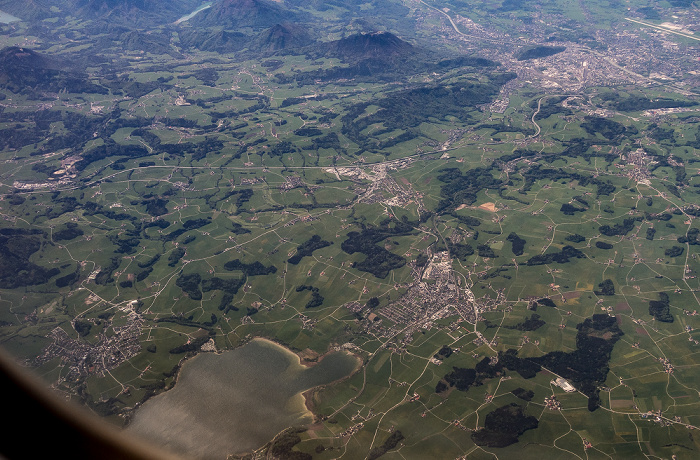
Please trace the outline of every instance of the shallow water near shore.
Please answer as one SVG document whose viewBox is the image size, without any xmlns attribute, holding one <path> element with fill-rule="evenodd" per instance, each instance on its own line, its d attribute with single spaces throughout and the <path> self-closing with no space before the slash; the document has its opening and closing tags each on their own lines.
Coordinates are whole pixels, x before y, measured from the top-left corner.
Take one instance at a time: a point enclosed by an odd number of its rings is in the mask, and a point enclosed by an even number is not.
<svg viewBox="0 0 700 460">
<path fill-rule="evenodd" d="M 179 24 L 182 22 L 187 21 L 196 15 L 200 12 L 206 9 L 210 8 L 213 2 L 207 2 L 202 5 L 192 12 L 178 19 L 174 24 Z"/>
<path fill-rule="evenodd" d="M 359 365 L 359 360 L 349 353 L 337 352 L 326 355 L 319 363 L 311 367 L 301 365 L 297 356 L 286 348 L 267 340 L 255 339 L 245 346 L 219 354 L 203 353 L 186 362 L 183 366 L 174 388 L 146 402 L 137 412 L 127 430 L 183 456 L 187 458 L 222 459 L 228 454 L 248 452 L 262 446 L 286 427 L 311 423 L 313 417 L 304 404 L 303 392 L 314 387 L 330 383 L 350 375 Z"/>
</svg>

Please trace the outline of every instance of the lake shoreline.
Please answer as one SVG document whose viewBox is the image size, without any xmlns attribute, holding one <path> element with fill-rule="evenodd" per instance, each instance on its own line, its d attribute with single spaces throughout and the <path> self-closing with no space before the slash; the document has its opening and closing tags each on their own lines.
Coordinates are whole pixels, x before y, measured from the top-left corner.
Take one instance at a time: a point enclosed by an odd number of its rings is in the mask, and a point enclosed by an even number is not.
<svg viewBox="0 0 700 460">
<path fill-rule="evenodd" d="M 317 420 L 318 416 L 313 410 L 314 404 L 309 398 L 315 390 L 334 384 L 351 377 L 362 368 L 362 356 L 347 350 L 329 350 L 322 354 L 319 354 L 315 352 L 309 353 L 304 350 L 296 352 L 288 347 L 287 345 L 272 338 L 263 336 L 253 336 L 242 341 L 238 346 L 214 351 L 199 352 L 191 356 L 186 356 L 180 359 L 177 365 L 177 369 L 174 375 L 174 379 L 171 385 L 145 399 L 136 405 L 124 419 L 123 424 L 121 428 L 126 428 L 130 423 L 135 411 L 142 407 L 145 403 L 153 398 L 173 389 L 179 381 L 183 366 L 193 359 L 201 354 L 211 353 L 219 355 L 228 351 L 232 351 L 242 347 L 255 340 L 261 340 L 275 345 L 294 355 L 298 360 L 300 365 L 307 368 L 311 368 L 317 365 L 329 354 L 339 351 L 343 351 L 355 357 L 358 361 L 358 366 L 348 376 L 330 383 L 306 390 L 302 394 L 305 400 L 305 406 L 314 419 L 314 424 Z"/>
<path fill-rule="evenodd" d="M 0 10 L 0 24 L 4 24 L 5 25 L 10 24 L 14 22 L 19 22 L 23 20 L 13 15 L 2 10 Z"/>
<path fill-rule="evenodd" d="M 357 359 L 357 364 L 354 370 L 348 375 L 340 379 L 321 385 L 311 388 L 301 393 L 304 398 L 304 404 L 308 412 L 312 415 L 313 419 L 312 425 L 318 423 L 321 417 L 315 410 L 315 405 L 313 401 L 314 394 L 327 387 L 338 383 L 350 378 L 356 374 L 362 367 L 363 360 L 359 354 L 351 352 L 347 350 L 330 350 L 320 355 L 314 352 L 315 358 L 314 360 L 307 359 L 308 352 L 304 350 L 297 352 L 291 350 L 288 346 L 267 337 L 253 337 L 250 341 L 258 339 L 273 344 L 282 348 L 290 353 L 295 355 L 299 361 L 299 364 L 308 368 L 314 367 L 320 363 L 327 355 L 341 351 L 353 356 Z"/>
<path fill-rule="evenodd" d="M 148 431 L 153 435 L 152 440 L 160 439 L 166 449 L 172 447 L 171 444 L 182 449 L 189 438 L 170 434 L 163 434 L 165 430 L 161 422 L 154 422 L 154 413 L 169 414 L 176 414 L 181 415 L 185 413 L 195 421 L 203 420 L 192 426 L 204 430 L 200 436 L 205 436 L 212 432 L 212 428 L 206 428 L 208 424 L 204 420 L 215 420 L 197 410 L 201 407 L 219 407 L 219 403 L 214 406 L 206 401 L 200 406 L 182 406 L 182 392 L 178 391 L 165 401 L 180 401 L 176 404 L 164 405 L 162 399 L 156 407 L 150 406 L 157 395 L 163 397 L 172 391 L 180 388 L 184 391 L 190 390 L 193 383 L 193 376 L 206 369 L 207 365 L 192 358 L 210 356 L 203 361 L 210 364 L 215 355 L 225 355 L 229 352 L 239 351 L 248 345 L 256 347 L 242 353 L 249 355 L 248 362 L 253 363 L 250 359 L 250 353 L 261 353 L 253 350 L 269 349 L 260 356 L 280 356 L 279 360 L 284 363 L 283 367 L 277 367 L 276 373 L 269 375 L 289 375 L 286 369 L 294 375 L 301 372 L 305 375 L 316 375 L 316 385 L 306 385 L 282 397 L 293 403 L 298 418 L 296 422 L 279 417 L 278 422 L 280 429 L 284 423 L 291 423 L 284 430 L 297 426 L 305 430 L 319 428 L 318 423 L 326 418 L 316 412 L 315 396 L 322 390 L 354 376 L 358 370 L 362 369 L 363 359 L 357 354 L 339 347 L 333 347 L 324 353 L 320 354 L 309 349 L 296 351 L 272 338 L 259 337 L 248 337 L 233 348 L 208 352 L 200 352 L 192 356 L 183 357 L 179 362 L 172 382 L 165 390 L 153 395 L 133 409 L 124 428 L 130 430 L 140 430 L 142 434 Z M 250 445 L 243 447 L 243 443 L 238 445 L 245 450 L 234 452 L 234 455 L 247 455 L 267 449 L 275 437 L 264 439 L 264 435 L 259 437 L 261 443 L 254 447 Z M 218 377 L 211 380 L 206 380 L 212 387 L 205 387 L 202 394 L 221 394 L 217 386 Z M 244 422 L 242 430 L 236 436 L 242 436 L 249 429 Z M 276 400 L 277 390 L 269 394 L 268 401 Z M 338 363 L 344 363 L 344 371 L 338 372 Z M 261 357 L 264 363 L 274 362 Z M 228 358 L 221 362 L 235 362 Z M 151 407 L 143 412 L 144 405 Z M 196 361 L 197 365 L 194 369 L 190 368 Z M 237 372 L 246 372 L 244 367 Z M 237 401 L 239 397 L 233 397 L 232 401 Z M 250 364 L 256 368 L 260 367 L 256 364 Z M 218 446 L 215 442 L 209 446 Z M 257 380 L 246 380 L 251 383 Z M 209 375 L 206 371 L 203 375 Z M 210 447 L 215 449 L 220 447 Z"/>
<path fill-rule="evenodd" d="M 352 377 L 362 369 L 363 363 L 362 357 L 357 354 L 345 351 L 357 359 L 357 364 L 354 370 L 348 375 L 342 378 L 329 383 L 317 386 L 309 389 L 303 392 L 302 395 L 304 398 L 306 408 L 313 416 L 313 424 L 320 422 L 322 417 L 315 411 L 315 405 L 313 399 L 314 395 L 320 391 L 332 385 L 335 385 Z M 333 352 L 327 352 L 319 358 L 319 362 L 328 354 Z M 313 363 L 308 366 L 310 367 L 315 365 L 318 363 Z"/>
</svg>

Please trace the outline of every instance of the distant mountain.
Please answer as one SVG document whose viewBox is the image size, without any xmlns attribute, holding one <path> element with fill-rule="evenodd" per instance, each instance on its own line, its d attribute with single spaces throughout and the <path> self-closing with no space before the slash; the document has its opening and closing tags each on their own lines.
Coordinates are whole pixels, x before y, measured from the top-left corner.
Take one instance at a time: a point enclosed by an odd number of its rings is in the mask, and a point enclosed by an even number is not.
<svg viewBox="0 0 700 460">
<path fill-rule="evenodd" d="M 257 29 L 267 28 L 286 21 L 293 21 L 297 20 L 297 14 L 285 8 L 281 4 L 266 0 L 218 0 L 213 3 L 211 7 L 202 11 L 187 22 L 194 26 L 215 27 L 222 27 L 228 29 L 250 28 Z"/>
<path fill-rule="evenodd" d="M 340 59 L 344 64 L 325 69 L 321 69 L 298 74 L 294 78 L 301 82 L 312 82 L 316 80 L 326 80 L 347 79 L 380 80 L 400 78 L 400 75 L 412 75 L 418 71 L 426 70 L 431 56 L 423 49 L 415 47 L 409 43 L 388 32 L 373 32 L 369 33 L 356 33 L 342 39 L 330 42 L 318 42 L 304 48 L 303 52 L 311 59 L 315 59 L 323 57 Z"/>
<path fill-rule="evenodd" d="M 329 57 L 336 57 L 342 60 L 347 61 L 355 62 L 360 60 L 393 59 L 400 57 L 405 57 L 416 53 L 416 49 L 410 44 L 406 42 L 389 32 L 373 32 L 371 33 L 362 33 L 354 34 L 336 41 L 323 45 L 324 49 L 323 54 Z"/>
<path fill-rule="evenodd" d="M 172 56 L 181 56 L 175 50 L 171 44 L 172 34 L 167 32 L 156 32 L 148 33 L 135 30 L 130 30 L 117 36 L 114 44 L 125 50 L 141 50 L 146 51 L 152 54 L 169 54 Z"/>
<path fill-rule="evenodd" d="M 297 49 L 312 44 L 314 41 L 308 33 L 306 28 L 297 24 L 285 22 L 281 24 L 277 24 L 263 31 L 257 36 L 249 47 L 250 50 L 266 52 L 274 52 L 282 50 Z"/>
<path fill-rule="evenodd" d="M 112 19 L 136 23 L 147 21 L 152 21 L 156 23 L 162 23 L 173 22 L 183 15 L 192 11 L 201 4 L 200 0 L 67 0 L 68 4 L 72 2 L 77 16 L 89 19 Z"/>
<path fill-rule="evenodd" d="M 252 38 L 240 32 L 231 32 L 223 30 L 204 30 L 192 28 L 182 29 L 178 34 L 181 46 L 184 48 L 195 48 L 204 51 L 227 53 L 239 51 L 249 44 Z"/>
<path fill-rule="evenodd" d="M 56 60 L 53 60 L 30 49 L 16 46 L 13 46 L 0 49 L 0 71 L 4 72 L 12 72 L 24 70 L 46 70 L 50 69 L 57 70 L 62 70 L 63 64 Z"/>
<path fill-rule="evenodd" d="M 46 0 L 28 0 L 24 1 L 8 0 L 0 0 L 0 10 L 7 12 L 23 20 L 33 20 L 45 18 L 55 14 L 50 11 L 51 4 Z"/>
<path fill-rule="evenodd" d="M 345 38 L 330 42 L 317 43 L 304 48 L 304 54 L 313 59 L 324 57 L 341 59 L 343 64 L 328 68 L 299 73 L 292 78 L 304 85 L 319 80 L 323 81 L 357 79 L 368 81 L 378 81 L 401 80 L 408 76 L 423 72 L 434 72 L 443 73 L 453 69 L 466 67 L 477 68 L 495 68 L 499 63 L 477 56 L 448 55 L 412 45 L 389 32 L 355 33 Z"/>
<path fill-rule="evenodd" d="M 25 20 L 33 20 L 54 17 L 74 16 L 83 19 L 97 20 L 101 19 L 132 24 L 159 24 L 172 22 L 183 15 L 192 11 L 201 4 L 201 0 L 28 0 L 24 1 L 10 0 L 0 0 L 0 9 Z"/>
<path fill-rule="evenodd" d="M 336 23 L 350 32 L 364 32 L 380 30 L 393 30 L 403 37 L 415 37 L 416 31 L 416 15 L 411 14 L 411 9 L 407 5 L 411 3 L 403 0 L 284 0 L 285 5 L 289 8 L 296 8 L 303 9 L 305 13 L 303 21 L 310 22 L 319 20 L 327 24 L 331 21 Z M 459 0 L 455 3 L 466 4 L 464 0 Z"/>
<path fill-rule="evenodd" d="M 15 93 L 30 93 L 35 91 L 56 92 L 64 90 L 77 93 L 89 92 L 94 93 L 107 93 L 106 88 L 94 84 L 88 81 L 85 73 L 79 71 L 64 60 L 53 59 L 26 48 L 13 46 L 0 49 L 0 87 Z"/>
</svg>

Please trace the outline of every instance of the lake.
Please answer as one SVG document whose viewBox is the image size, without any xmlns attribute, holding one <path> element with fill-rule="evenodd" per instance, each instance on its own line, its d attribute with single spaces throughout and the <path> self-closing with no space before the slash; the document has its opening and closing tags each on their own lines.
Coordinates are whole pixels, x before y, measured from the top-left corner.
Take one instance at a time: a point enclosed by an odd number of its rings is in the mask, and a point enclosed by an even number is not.
<svg viewBox="0 0 700 460">
<path fill-rule="evenodd" d="M 312 413 L 307 410 L 302 393 L 309 389 L 336 381 L 350 375 L 359 367 L 360 361 L 350 353 L 336 352 L 326 355 L 316 366 L 304 367 L 294 353 L 279 345 L 263 339 L 255 339 L 244 346 L 220 354 L 202 353 L 187 361 L 182 367 L 174 388 L 147 401 L 136 413 L 127 430 L 188 458 L 213 459 L 225 459 L 228 454 L 249 452 L 262 446 L 287 427 L 312 423 Z"/>
<path fill-rule="evenodd" d="M 205 3 L 199 7 L 194 11 L 180 18 L 176 21 L 175 20 L 175 24 L 179 24 L 190 19 L 200 12 L 206 9 L 211 7 L 212 3 L 213 2 L 208 2 L 206 3 Z"/>
<path fill-rule="evenodd" d="M 12 22 L 21 21 L 21 19 L 14 16 L 1 10 L 0 11 L 0 23 L 4 24 L 8 24 Z"/>
</svg>

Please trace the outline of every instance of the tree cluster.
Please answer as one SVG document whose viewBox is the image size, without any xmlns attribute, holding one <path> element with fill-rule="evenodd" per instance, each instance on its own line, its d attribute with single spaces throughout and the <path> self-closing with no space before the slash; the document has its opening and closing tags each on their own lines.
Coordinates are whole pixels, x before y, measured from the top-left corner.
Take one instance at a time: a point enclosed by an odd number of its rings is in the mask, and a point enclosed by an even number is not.
<svg viewBox="0 0 700 460">
<path fill-rule="evenodd" d="M 369 460 L 375 460 L 396 447 L 405 438 L 401 432 L 402 431 L 396 430 L 388 437 L 382 445 L 378 447 L 371 450 L 367 458 Z"/>
<path fill-rule="evenodd" d="M 649 301 L 649 314 L 653 316 L 655 320 L 662 322 L 671 323 L 675 320 L 674 319 L 670 312 L 670 305 L 669 298 L 667 294 L 663 292 L 659 292 L 659 300 L 653 300 Z"/>
<path fill-rule="evenodd" d="M 472 433 L 471 437 L 476 445 L 488 447 L 504 447 L 518 442 L 518 437 L 528 430 L 537 428 L 539 423 L 537 417 L 525 415 L 523 406 L 513 403 L 508 405 L 502 406 L 486 415 L 484 424 L 484 428 Z"/>
<path fill-rule="evenodd" d="M 571 258 L 582 258 L 586 256 L 579 250 L 569 245 L 565 246 L 558 252 L 536 255 L 527 260 L 526 265 L 531 266 L 549 264 L 553 262 L 560 263 L 568 263 Z"/>
<path fill-rule="evenodd" d="M 333 243 L 328 241 L 322 240 L 319 235 L 313 235 L 310 239 L 298 246 L 296 252 L 293 256 L 288 259 L 288 262 L 294 265 L 299 264 L 304 257 L 311 256 L 314 251 L 331 245 Z"/>
<path fill-rule="evenodd" d="M 383 279 L 388 275 L 391 270 L 404 266 L 406 262 L 404 258 L 391 252 L 377 244 L 383 240 L 391 236 L 409 234 L 414 228 L 410 223 L 397 221 L 393 227 L 386 222 L 379 226 L 375 227 L 363 227 L 361 232 L 352 231 L 347 234 L 347 239 L 341 244 L 341 249 L 350 255 L 358 252 L 363 254 L 367 257 L 363 261 L 354 263 L 353 268 L 373 274 L 375 277 Z"/>
<path fill-rule="evenodd" d="M 623 334 L 617 323 L 616 318 L 605 314 L 596 314 L 577 325 L 576 350 L 571 352 L 554 351 L 540 357 L 527 359 L 571 381 L 574 386 L 589 398 L 588 407 L 590 411 L 596 410 L 599 405 L 599 386 L 604 384 L 609 370 L 608 364 L 614 345 Z"/>
<path fill-rule="evenodd" d="M 524 249 L 526 242 L 526 240 L 518 236 L 515 232 L 511 232 L 506 239 L 506 240 L 511 242 L 512 246 L 512 251 L 514 255 L 519 256 L 524 253 Z"/>
</svg>

